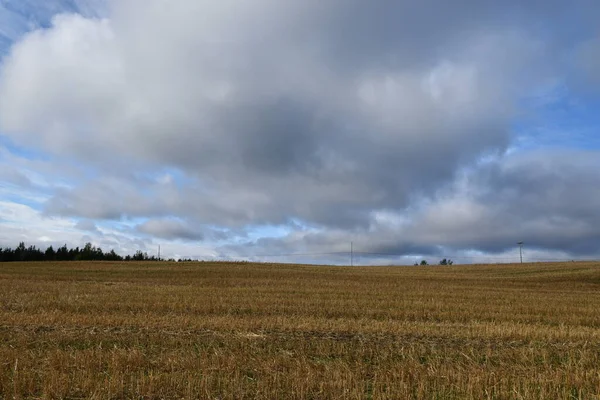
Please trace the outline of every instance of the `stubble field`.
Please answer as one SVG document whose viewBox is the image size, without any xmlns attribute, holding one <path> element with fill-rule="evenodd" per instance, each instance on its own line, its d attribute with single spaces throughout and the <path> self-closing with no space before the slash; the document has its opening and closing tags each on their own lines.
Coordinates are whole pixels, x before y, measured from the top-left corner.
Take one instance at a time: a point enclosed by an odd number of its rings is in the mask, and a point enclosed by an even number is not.
<svg viewBox="0 0 600 400">
<path fill-rule="evenodd" d="M 600 399 L 600 263 L 528 264 L 519 265 L 428 267 L 378 267 L 362 268 L 210 263 L 148 263 L 70 262 L 64 263 L 0 263 L 0 398 L 97 399 L 147 398 L 256 399 L 456 399 L 578 399 Z"/>
</svg>

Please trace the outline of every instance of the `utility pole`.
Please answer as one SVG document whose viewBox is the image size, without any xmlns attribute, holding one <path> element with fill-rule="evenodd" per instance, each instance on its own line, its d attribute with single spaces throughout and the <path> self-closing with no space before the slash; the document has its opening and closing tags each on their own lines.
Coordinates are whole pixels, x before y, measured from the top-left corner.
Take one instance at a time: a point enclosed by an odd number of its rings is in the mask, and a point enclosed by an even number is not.
<svg viewBox="0 0 600 400">
<path fill-rule="evenodd" d="M 160 257 L 161 249 L 160 245 L 158 245 L 158 261 L 160 261 Z"/>
<path fill-rule="evenodd" d="M 519 246 L 520 257 L 520 261 L 521 265 L 523 263 L 522 250 L 522 249 L 524 242 L 521 241 L 517 243 Z"/>
<path fill-rule="evenodd" d="M 351 266 L 353 266 L 353 242 L 351 242 L 351 253 L 350 251 L 351 255 L 350 253 L 351 257 Z"/>
</svg>

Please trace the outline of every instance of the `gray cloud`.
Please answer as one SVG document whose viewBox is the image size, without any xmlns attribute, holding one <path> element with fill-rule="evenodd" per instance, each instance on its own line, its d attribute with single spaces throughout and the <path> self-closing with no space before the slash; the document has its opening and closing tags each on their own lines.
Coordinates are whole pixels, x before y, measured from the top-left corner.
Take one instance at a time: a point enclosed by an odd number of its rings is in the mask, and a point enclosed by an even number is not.
<svg viewBox="0 0 600 400">
<path fill-rule="evenodd" d="M 149 220 L 137 226 L 138 231 L 155 237 L 173 240 L 174 239 L 184 239 L 192 241 L 196 241 L 204 239 L 205 235 L 201 231 L 190 226 L 181 221 L 172 219 L 164 219 L 160 220 Z"/>
<path fill-rule="evenodd" d="M 81 220 L 76 223 L 74 227 L 77 229 L 90 232 L 96 233 L 100 233 L 100 232 L 94 222 L 89 220 Z"/>
<path fill-rule="evenodd" d="M 24 174 L 20 171 L 14 168 L 4 168 L 0 173 L 0 179 L 5 183 L 16 185 L 22 187 L 31 187 L 32 183 L 30 179 Z"/>
<path fill-rule="evenodd" d="M 512 248 L 517 241 L 525 241 L 530 248 L 561 251 L 565 253 L 580 256 L 600 254 L 600 218 L 597 212 L 597 203 L 600 198 L 600 158 L 597 151 L 565 151 L 548 150 L 503 157 L 471 172 L 437 199 L 412 215 L 413 220 L 406 229 L 415 243 L 436 243 L 447 248 L 459 250 L 475 249 L 487 252 L 502 252 Z"/>
<path fill-rule="evenodd" d="M 585 77 L 590 81 L 596 84 L 600 84 L 600 36 L 584 43 L 579 47 L 576 59 L 578 67 L 581 69 Z"/>
<path fill-rule="evenodd" d="M 542 257 L 552 253 L 561 257 L 597 257 L 600 253 L 600 217 L 597 212 L 597 205 L 600 198 L 600 157 L 597 151 L 565 151 L 548 150 L 532 153 L 523 153 L 499 157 L 465 173 L 450 186 L 439 192 L 435 198 L 427 201 L 410 210 L 371 213 L 369 228 L 351 231 L 331 228 L 323 230 L 297 229 L 282 238 L 259 239 L 253 242 L 224 247 L 223 254 L 256 255 L 267 249 L 276 254 L 335 252 L 348 252 L 350 241 L 355 242 L 355 251 L 386 255 L 453 256 L 471 260 L 471 251 L 493 254 L 504 254 L 513 251 L 517 241 L 525 241 L 528 251 Z"/>
<path fill-rule="evenodd" d="M 144 196 L 141 192 L 142 186 L 134 187 L 130 181 L 120 179 L 103 178 L 89 182 L 80 187 L 73 189 L 60 188 L 55 191 L 56 195 L 45 204 L 45 211 L 50 214 L 82 217 L 92 219 L 113 219 L 118 220 L 125 217 L 160 214 L 161 212 L 151 199 Z"/>
<path fill-rule="evenodd" d="M 522 238 L 534 246 L 547 249 L 558 249 L 575 254 L 598 253 L 600 236 L 600 218 L 597 212 L 597 202 L 600 197 L 600 154 L 596 151 L 541 151 L 536 153 L 513 157 L 506 162 L 480 174 L 471 185 L 482 191 L 478 199 L 479 204 L 487 206 L 493 229 L 507 240 L 510 235 Z M 489 243 L 485 248 L 493 248 L 499 244 Z"/>
</svg>

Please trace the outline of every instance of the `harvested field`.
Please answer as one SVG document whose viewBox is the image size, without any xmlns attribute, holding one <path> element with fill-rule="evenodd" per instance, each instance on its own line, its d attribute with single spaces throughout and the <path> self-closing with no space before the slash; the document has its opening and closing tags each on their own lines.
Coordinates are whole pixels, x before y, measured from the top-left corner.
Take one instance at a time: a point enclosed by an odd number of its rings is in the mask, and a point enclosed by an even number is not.
<svg viewBox="0 0 600 400">
<path fill-rule="evenodd" d="M 68 398 L 121 399 L 125 398 L 280 399 L 521 399 L 600 399 L 600 263 L 567 263 L 482 266 L 388 267 L 364 268 L 224 263 L 149 263 L 71 262 L 63 263 L 0 263 L 0 398 Z"/>
</svg>

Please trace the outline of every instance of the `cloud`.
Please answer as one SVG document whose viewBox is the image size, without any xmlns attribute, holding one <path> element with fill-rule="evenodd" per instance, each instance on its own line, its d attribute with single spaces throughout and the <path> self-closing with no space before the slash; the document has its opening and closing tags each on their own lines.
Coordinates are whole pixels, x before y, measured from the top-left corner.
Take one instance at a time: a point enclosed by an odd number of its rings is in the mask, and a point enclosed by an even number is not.
<svg viewBox="0 0 600 400">
<path fill-rule="evenodd" d="M 0 178 L 5 185 L 10 184 L 22 187 L 28 187 L 33 184 L 27 176 L 17 169 L 13 168 L 7 168 L 0 171 Z"/>
<path fill-rule="evenodd" d="M 579 47 L 576 60 L 578 66 L 582 71 L 585 77 L 590 81 L 597 85 L 600 84 L 600 36 L 584 43 Z"/>
<path fill-rule="evenodd" d="M 74 188 L 62 188 L 56 189 L 55 194 L 45 205 L 46 214 L 88 218 L 104 220 L 119 220 L 125 217 L 139 217 L 145 215 L 153 215 L 162 213 L 157 204 L 153 203 L 151 199 L 142 195 L 143 186 L 134 187 L 128 180 L 103 177 Z"/>
<path fill-rule="evenodd" d="M 0 31 L 0 56 L 9 50 L 12 44 L 24 35 L 32 30 L 49 27 L 52 17 L 61 13 L 74 13 L 89 17 L 97 17 L 108 13 L 108 4 L 106 0 L 53 0 L 40 2 L 35 0 L 4 0 L 0 5 L 0 25 L 2 28 Z"/>
<path fill-rule="evenodd" d="M 476 167 L 482 158 L 507 152 L 514 138 L 513 128 L 522 99 L 562 80 L 567 45 L 561 32 L 544 28 L 578 21 L 571 7 L 560 1 L 483 3 L 474 0 L 366 3 L 361 1 L 297 2 L 227 0 L 218 2 L 183 0 L 166 5 L 160 0 L 125 0 L 117 2 L 100 18 L 73 14 L 55 16 L 51 27 L 27 34 L 13 46 L 0 71 L 0 129 L 16 143 L 29 146 L 94 171 L 69 186 L 54 190 L 44 209 L 47 216 L 122 221 L 139 218 L 149 220 L 136 227 L 141 233 L 161 238 L 199 240 L 207 231 L 190 227 L 216 226 L 237 235 L 259 225 L 293 225 L 294 221 L 317 230 L 306 232 L 295 227 L 288 240 L 312 248 L 311 237 L 329 245 L 356 234 L 372 249 L 435 253 L 441 246 L 464 248 L 470 244 L 495 252 L 498 230 L 458 240 L 462 236 L 453 226 L 473 227 L 480 220 L 492 221 L 507 210 L 489 208 L 493 199 L 453 196 L 440 203 L 439 193 L 458 184 L 463 170 Z M 494 171 L 483 168 L 478 173 L 494 178 L 502 197 L 514 190 L 526 195 L 532 184 L 520 184 L 502 164 Z M 420 239 L 398 239 L 404 228 L 383 226 L 384 219 L 422 220 L 416 227 Z M 140 175 L 163 176 L 166 170 L 176 170 L 179 179 L 140 179 Z M 264 239 L 259 246 L 290 246 L 277 239 Z M 473 178 L 472 191 L 487 187 L 487 180 Z M 583 2 L 587 10 L 596 11 L 594 3 Z M 531 162 L 534 169 L 543 168 L 541 162 Z M 579 165 L 568 170 L 579 174 Z"/>
<path fill-rule="evenodd" d="M 562 250 L 571 254 L 596 254 L 598 250 L 597 243 L 600 238 L 600 220 L 597 215 L 595 205 L 600 196 L 599 186 L 600 182 L 600 155 L 598 151 L 554 150 L 546 150 L 512 156 L 507 158 L 501 163 L 484 168 L 471 178 L 471 190 L 478 193 L 471 198 L 485 211 L 485 218 L 480 219 L 487 222 L 479 231 L 486 232 L 485 239 L 478 240 L 474 237 L 467 239 L 480 248 L 492 251 L 496 250 L 511 237 L 527 241 L 530 245 L 538 248 Z M 477 224 L 470 224 L 474 229 Z"/>
<path fill-rule="evenodd" d="M 167 239 L 171 240 L 182 239 L 193 241 L 203 240 L 205 236 L 200 230 L 191 227 L 181 221 L 170 219 L 163 219 L 161 220 L 150 220 L 138 225 L 137 230 L 142 233 L 150 235 L 154 237 Z"/>
<path fill-rule="evenodd" d="M 368 251 L 401 254 L 462 254 L 466 251 L 475 250 L 493 254 L 508 251 L 519 241 L 525 241 L 530 249 L 558 251 L 575 256 L 595 256 L 599 255 L 598 242 L 600 238 L 600 219 L 597 212 L 597 202 L 600 197 L 600 154 L 596 151 L 581 151 L 546 150 L 534 152 L 506 155 L 485 163 L 478 168 L 467 171 L 451 186 L 439 192 L 435 199 L 420 204 L 418 208 L 404 213 L 373 214 L 371 230 L 361 235 L 359 240 Z M 333 240 L 342 243 L 352 240 L 352 234 L 345 233 L 345 237 Z"/>
<path fill-rule="evenodd" d="M 87 220 L 81 220 L 76 223 L 74 227 L 77 229 L 94 233 L 101 233 L 93 221 Z"/>
<path fill-rule="evenodd" d="M 429 32 L 414 60 L 388 61 L 403 56 L 419 42 L 379 31 L 367 38 L 339 36 L 358 23 L 360 29 L 370 29 L 377 16 L 390 29 L 402 25 L 404 6 L 390 6 L 401 22 L 388 20 L 389 10 L 355 4 L 343 8 L 347 14 L 338 15 L 340 4 L 325 6 L 312 1 L 300 6 L 286 6 L 264 0 L 260 12 L 232 0 L 221 6 L 183 1 L 165 11 L 157 0 L 140 10 L 136 1 L 123 2 L 111 20 L 95 20 L 73 15 L 56 17 L 50 30 L 34 32 L 15 46 L 3 69 L 0 122 L 16 141 L 35 141 L 45 149 L 105 167 L 110 163 L 124 164 L 124 157 L 153 165 L 171 165 L 196 178 L 200 184 L 224 198 L 243 192 L 254 198 L 257 191 L 265 194 L 264 205 L 248 205 L 257 211 L 241 223 L 256 223 L 257 219 L 280 220 L 293 216 L 320 224 L 359 224 L 371 208 L 405 206 L 415 191 L 429 191 L 451 178 L 456 168 L 477 158 L 483 152 L 507 147 L 512 103 L 531 79 L 544 51 L 543 45 L 527 33 L 507 28 L 488 33 L 488 28 L 458 44 L 459 33 Z M 112 193 L 118 212 L 103 211 L 112 201 L 93 206 L 98 212 L 86 217 L 118 217 L 130 202 Z M 427 40 L 439 41 L 447 53 L 440 59 L 426 49 Z M 352 66 L 344 58 L 354 45 L 357 55 Z M 315 32 L 309 21 L 315 17 L 324 19 Z M 235 15 L 227 7 L 242 7 Z"/>
</svg>

